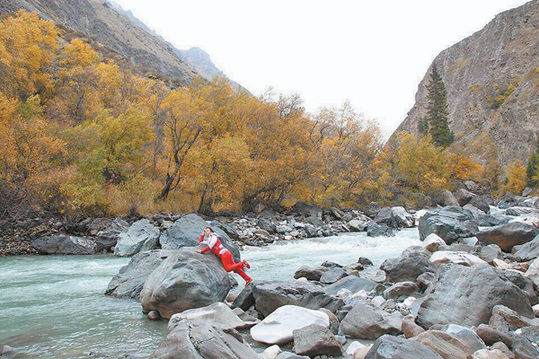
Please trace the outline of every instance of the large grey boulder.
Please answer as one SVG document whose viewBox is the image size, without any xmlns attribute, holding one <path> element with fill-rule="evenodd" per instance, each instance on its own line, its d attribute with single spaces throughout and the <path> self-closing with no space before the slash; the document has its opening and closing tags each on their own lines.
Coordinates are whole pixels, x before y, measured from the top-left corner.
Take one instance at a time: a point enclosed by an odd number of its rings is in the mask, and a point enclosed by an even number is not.
<svg viewBox="0 0 539 359">
<path fill-rule="evenodd" d="M 174 314 L 189 309 L 203 307 L 216 302 L 223 302 L 232 286 L 229 276 L 216 256 L 196 253 L 192 247 L 185 247 L 177 250 L 166 258 L 148 277 L 141 292 L 141 301 L 143 312 L 147 313 L 152 310 L 158 311 L 162 318 L 169 318 Z"/>
<path fill-rule="evenodd" d="M 375 339 L 384 334 L 392 334 L 396 335 L 401 333 L 401 329 L 403 317 L 398 311 L 390 314 L 383 310 L 369 303 L 358 303 L 348 313 L 341 322 L 339 330 L 345 335 L 360 339 Z"/>
<path fill-rule="evenodd" d="M 303 277 L 309 280 L 315 281 L 319 281 L 321 277 L 328 269 L 328 268 L 320 266 L 318 267 L 311 267 L 304 265 L 299 268 L 294 274 L 294 278 L 297 279 Z"/>
<path fill-rule="evenodd" d="M 474 206 L 482 211 L 486 213 L 489 213 L 490 209 L 490 200 L 488 197 L 484 196 L 473 196 L 468 203 Z"/>
<path fill-rule="evenodd" d="M 487 243 L 497 244 L 504 252 L 511 252 L 512 246 L 519 245 L 532 241 L 539 232 L 539 229 L 532 225 L 520 222 L 511 222 L 502 225 L 486 229 L 476 234 L 478 239 L 478 240 Z"/>
<path fill-rule="evenodd" d="M 451 206 L 428 212 L 419 219 L 419 225 L 418 227 L 421 240 L 424 240 L 429 234 L 434 233 L 441 237 L 448 245 L 460 238 L 473 237 L 479 231 L 476 220 L 471 212 L 458 206 Z"/>
<path fill-rule="evenodd" d="M 539 257 L 539 235 L 536 235 L 533 240 L 522 245 L 518 249 L 514 254 L 515 258 L 520 261 L 527 261 L 532 260 Z"/>
<path fill-rule="evenodd" d="M 349 275 L 344 271 L 344 269 L 337 267 L 330 269 L 323 273 L 319 280 L 320 280 L 321 283 L 326 284 L 332 284 Z"/>
<path fill-rule="evenodd" d="M 402 207 L 396 206 L 398 207 L 384 207 L 379 211 L 374 219 L 375 222 L 379 224 L 385 224 L 391 228 L 414 227 L 414 217 L 410 214 Z"/>
<path fill-rule="evenodd" d="M 387 225 L 383 223 L 379 224 L 373 221 L 372 221 L 368 223 L 366 228 L 367 236 L 372 237 L 377 237 L 382 236 L 391 237 L 395 235 L 394 231 Z"/>
<path fill-rule="evenodd" d="M 305 355 L 311 357 L 319 355 L 324 355 L 337 357 L 342 355 L 342 345 L 332 332 L 326 327 L 317 324 L 313 324 L 306 327 L 294 330 L 293 332 L 294 342 L 294 352 L 299 355 Z"/>
<path fill-rule="evenodd" d="M 257 324 L 255 323 L 248 323 L 239 318 L 237 314 L 227 305 L 221 302 L 217 302 L 205 307 L 191 309 L 172 315 L 168 323 L 168 330 L 171 331 L 184 321 L 194 322 L 203 321 L 211 322 L 210 323 L 223 329 L 234 329 L 243 328 L 247 326 Z"/>
<path fill-rule="evenodd" d="M 109 251 L 116 245 L 119 238 L 120 233 L 126 232 L 130 225 L 125 221 L 119 218 L 116 218 L 111 222 L 103 229 L 97 232 L 96 241 L 98 247 L 97 250 L 100 251 L 105 250 Z"/>
<path fill-rule="evenodd" d="M 466 205 L 472 198 L 476 196 L 475 194 L 463 188 L 457 190 L 454 195 L 459 205 L 462 206 Z"/>
<path fill-rule="evenodd" d="M 55 236 L 49 236 L 40 238 L 33 241 L 30 245 L 40 254 L 56 254 L 79 255 L 88 255 L 95 254 L 97 248 L 95 242 L 88 238 L 63 235 L 59 235 Z"/>
<path fill-rule="evenodd" d="M 230 359 L 259 359 L 258 355 L 248 344 L 244 342 L 241 334 L 234 330 L 224 330 L 213 325 L 209 322 L 202 321 L 196 322 L 183 321 L 177 324 L 150 357 L 152 359 L 170 359 L 174 358 L 191 359 L 221 359 L 225 358 Z"/>
<path fill-rule="evenodd" d="M 377 339 L 365 357 L 365 359 L 444 359 L 442 356 L 428 347 L 416 341 L 400 337 L 396 337 L 389 335 L 384 335 Z"/>
<path fill-rule="evenodd" d="M 459 202 L 455 196 L 448 190 L 443 190 L 434 195 L 433 198 L 436 204 L 443 206 L 460 206 Z"/>
<path fill-rule="evenodd" d="M 253 295 L 255 302 L 255 307 L 258 313 L 265 317 L 271 313 L 276 309 L 284 305 L 294 305 L 311 309 L 316 309 L 325 308 L 334 313 L 344 304 L 342 300 L 327 293 L 322 287 L 309 282 L 300 283 L 294 280 L 289 281 L 269 281 L 253 282 Z"/>
<path fill-rule="evenodd" d="M 390 258 L 384 261 L 380 267 L 386 273 L 388 282 L 415 281 L 417 277 L 426 272 L 436 272 L 437 268 L 430 260 L 431 253 L 421 247 L 417 246 L 418 247 L 411 247 L 403 252 L 400 257 L 394 258 Z"/>
<path fill-rule="evenodd" d="M 155 250 L 151 251 L 141 252 L 132 257 L 130 261 L 127 265 L 120 268 L 119 273 L 112 278 L 104 294 L 120 298 L 132 298 L 139 299 L 144 284 L 149 275 L 169 256 L 175 252 L 172 250 Z"/>
<path fill-rule="evenodd" d="M 426 329 L 435 324 L 448 324 L 452 323 L 470 327 L 489 322 L 493 306 L 501 304 L 513 309 L 526 316 L 532 316 L 533 312 L 526 294 L 505 275 L 503 271 L 494 268 L 488 265 L 477 265 L 469 267 L 453 264 L 443 264 L 439 270 L 432 291 L 425 298 L 420 305 L 416 322 Z"/>
<path fill-rule="evenodd" d="M 157 248 L 160 233 L 159 229 L 155 226 L 147 219 L 142 219 L 135 222 L 129 227 L 127 231 L 119 234 L 119 238 L 114 250 L 114 256 L 131 256 L 141 251 L 145 251 Z"/>
<path fill-rule="evenodd" d="M 199 238 L 205 228 L 209 226 L 208 223 L 195 213 L 184 216 L 175 221 L 176 222 L 160 235 L 159 242 L 163 249 L 176 249 L 184 247 L 192 247 L 198 245 Z M 239 248 L 235 245 L 227 234 L 223 230 L 218 227 L 212 227 L 225 247 L 230 250 L 236 262 L 240 262 L 240 253 Z"/>
</svg>

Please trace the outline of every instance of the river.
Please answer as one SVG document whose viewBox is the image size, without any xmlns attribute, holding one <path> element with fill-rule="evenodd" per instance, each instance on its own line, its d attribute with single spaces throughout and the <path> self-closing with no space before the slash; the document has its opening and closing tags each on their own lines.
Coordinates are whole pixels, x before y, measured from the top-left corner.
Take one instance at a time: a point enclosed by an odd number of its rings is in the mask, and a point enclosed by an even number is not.
<svg viewBox="0 0 539 359">
<path fill-rule="evenodd" d="M 117 258 L 110 255 L 90 256 L 25 256 L 0 258 L 0 346 L 6 344 L 25 354 L 20 358 L 118 358 L 122 357 L 145 358 L 155 349 L 166 335 L 166 322 L 149 322 L 141 312 L 140 303 L 134 300 L 112 298 L 103 295 L 110 280 L 122 266 L 129 262 L 129 258 Z M 397 256 L 408 246 L 419 243 L 417 228 L 400 230 L 396 237 L 386 237 L 371 238 L 366 236 L 365 232 L 321 238 L 280 242 L 267 247 L 246 247 L 241 256 L 249 261 L 252 267 L 248 273 L 255 279 L 291 279 L 296 269 L 303 265 L 317 265 L 327 260 L 343 264 L 355 263 L 359 256 L 368 257 L 378 266 L 385 258 Z M 238 282 L 244 283 L 238 276 Z"/>
</svg>

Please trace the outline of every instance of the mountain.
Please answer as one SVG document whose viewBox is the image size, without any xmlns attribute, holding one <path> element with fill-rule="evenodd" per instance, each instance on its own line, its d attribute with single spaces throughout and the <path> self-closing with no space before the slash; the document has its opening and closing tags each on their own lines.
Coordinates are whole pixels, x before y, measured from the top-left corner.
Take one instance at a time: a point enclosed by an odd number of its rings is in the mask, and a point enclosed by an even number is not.
<svg viewBox="0 0 539 359">
<path fill-rule="evenodd" d="M 436 57 L 419 85 L 414 105 L 396 131 L 408 131 L 418 136 L 418 121 L 426 114 L 427 96 L 427 85 L 434 64 L 444 82 L 447 93 L 449 117 L 449 126 L 455 136 L 455 141 L 452 147 L 454 151 L 474 156 L 484 163 L 496 161 L 503 167 L 517 159 L 525 163 L 527 159 L 536 149 L 539 132 L 539 98 L 538 94 L 539 82 L 539 0 L 533 0 L 521 6 L 499 14 L 481 30 L 443 51 Z M 395 138 L 395 132 L 389 141 Z"/>
<path fill-rule="evenodd" d="M 67 39 L 74 36 L 82 36 L 92 41 L 92 45 L 96 47 L 107 57 L 119 57 L 130 62 L 137 72 L 147 75 L 156 76 L 167 80 L 171 80 L 180 85 L 188 85 L 197 75 L 193 68 L 180 59 L 171 45 L 152 32 L 133 16 L 130 17 L 120 11 L 111 2 L 102 0 L 0 0 L 0 16 L 13 13 L 20 9 L 37 12 L 42 18 L 53 21 L 67 33 L 63 36 Z"/>
</svg>

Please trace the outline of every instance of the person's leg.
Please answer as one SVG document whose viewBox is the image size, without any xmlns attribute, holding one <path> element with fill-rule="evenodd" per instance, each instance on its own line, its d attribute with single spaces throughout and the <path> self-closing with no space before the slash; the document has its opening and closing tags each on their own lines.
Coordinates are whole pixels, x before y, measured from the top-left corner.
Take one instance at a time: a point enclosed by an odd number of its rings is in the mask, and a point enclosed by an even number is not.
<svg viewBox="0 0 539 359">
<path fill-rule="evenodd" d="M 234 261 L 231 252 L 228 251 L 224 253 L 220 257 L 224 268 L 227 272 L 234 271 L 237 269 L 242 269 L 244 265 L 244 262 L 234 263 Z"/>
</svg>

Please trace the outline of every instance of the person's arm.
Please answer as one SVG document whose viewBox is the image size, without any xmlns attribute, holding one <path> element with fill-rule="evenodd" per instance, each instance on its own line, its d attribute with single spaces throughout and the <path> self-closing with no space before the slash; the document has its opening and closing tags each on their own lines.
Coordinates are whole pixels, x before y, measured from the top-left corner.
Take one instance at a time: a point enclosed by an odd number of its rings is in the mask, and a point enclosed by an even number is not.
<svg viewBox="0 0 539 359">
<path fill-rule="evenodd" d="M 212 248 L 214 247 L 217 242 L 217 236 L 215 235 L 210 235 L 208 239 L 207 246 L 199 252 L 202 253 L 204 253 L 208 251 Z"/>
</svg>

